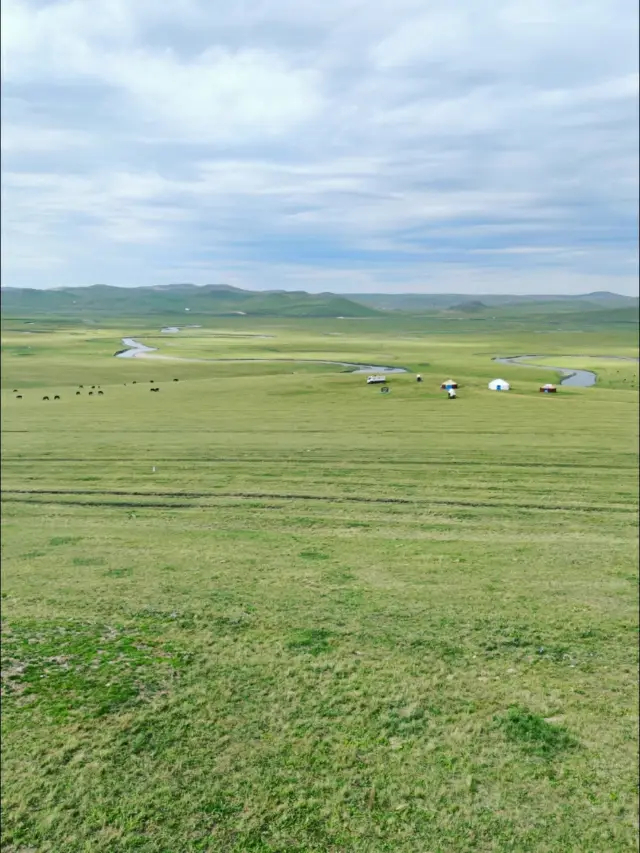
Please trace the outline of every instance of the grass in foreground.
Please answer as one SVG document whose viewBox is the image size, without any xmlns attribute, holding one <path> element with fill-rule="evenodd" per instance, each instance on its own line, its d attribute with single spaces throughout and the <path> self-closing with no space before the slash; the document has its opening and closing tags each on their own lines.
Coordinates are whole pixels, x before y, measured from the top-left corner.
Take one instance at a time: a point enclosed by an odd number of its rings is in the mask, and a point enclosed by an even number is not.
<svg viewBox="0 0 640 853">
<path fill-rule="evenodd" d="M 244 365 L 224 369 L 182 363 L 179 384 L 170 382 L 176 366 L 110 360 L 101 351 L 80 364 L 75 342 L 50 336 L 46 356 L 29 358 L 31 389 L 23 400 L 5 399 L 3 478 L 3 849 L 10 851 L 367 851 L 631 851 L 637 848 L 637 561 L 636 392 L 614 388 L 566 389 L 554 400 L 535 392 L 549 371 L 507 367 L 516 391 L 494 396 L 483 389 L 493 372 L 488 353 L 516 354 L 509 339 L 458 336 L 444 342 L 371 339 L 362 334 L 333 352 L 391 353 L 408 366 L 426 361 L 424 388 L 408 377 L 395 378 L 388 396 L 366 387 L 361 377 L 295 372 L 261 378 Z M 71 396 L 69 371 L 93 375 L 106 389 L 101 400 Z M 434 389 L 448 364 L 464 387 L 453 406 Z M 152 369 L 163 390 L 157 396 L 129 383 Z M 64 399 L 47 407 L 40 396 L 55 386 Z M 275 347 L 303 347 L 292 331 Z M 584 353 L 606 354 L 601 336 Z M 4 381 L 19 385 L 14 360 Z"/>
</svg>

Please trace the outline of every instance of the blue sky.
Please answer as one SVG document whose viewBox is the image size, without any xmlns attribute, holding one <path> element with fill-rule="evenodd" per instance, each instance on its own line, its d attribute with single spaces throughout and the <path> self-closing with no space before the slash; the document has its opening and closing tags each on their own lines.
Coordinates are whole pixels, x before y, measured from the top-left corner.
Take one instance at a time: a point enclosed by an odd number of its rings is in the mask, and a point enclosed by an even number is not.
<svg viewBox="0 0 640 853">
<path fill-rule="evenodd" d="M 283 288 L 344 292 L 581 293 L 597 290 L 638 293 L 638 9 L 635 0 L 457 0 L 244 0 L 236 3 L 217 0 L 2 0 L 2 285 L 46 287 L 89 284 L 226 283 L 254 289 Z"/>
</svg>

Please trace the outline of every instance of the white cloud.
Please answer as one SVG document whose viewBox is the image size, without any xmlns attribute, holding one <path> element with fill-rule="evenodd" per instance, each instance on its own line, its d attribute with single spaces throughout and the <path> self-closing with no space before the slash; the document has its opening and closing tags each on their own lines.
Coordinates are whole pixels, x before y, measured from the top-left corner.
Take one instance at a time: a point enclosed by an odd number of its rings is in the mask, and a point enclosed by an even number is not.
<svg viewBox="0 0 640 853">
<path fill-rule="evenodd" d="M 401 21 L 373 50 L 373 57 L 381 67 L 394 68 L 437 65 L 455 74 L 488 75 L 492 79 L 509 77 L 520 81 L 533 76 L 544 79 L 566 80 L 589 79 L 602 74 L 610 76 L 628 68 L 637 56 L 637 28 L 632 27 L 639 10 L 626 0 L 611 0 L 606 4 L 590 0 L 557 3 L 553 0 L 527 0 L 509 3 L 492 0 L 476 0 L 456 4 L 434 3 L 428 11 Z"/>
<path fill-rule="evenodd" d="M 92 139 L 89 134 L 79 131 L 56 128 L 36 128 L 26 125 L 3 123 L 0 129 L 2 151 L 8 153 L 24 153 L 28 152 L 41 154 L 56 151 L 68 151 L 75 148 L 86 147 L 92 145 Z"/>
<path fill-rule="evenodd" d="M 107 280 L 118 283 L 233 275 L 258 288 L 282 280 L 320 290 L 423 286 L 437 275 L 441 288 L 502 281 L 507 264 L 513 288 L 569 287 L 588 274 L 609 278 L 607 289 L 634 289 L 638 187 L 638 105 L 637 8 L 631 0 L 550 2 L 465 0 L 454 7 L 439 0 L 427 6 L 418 0 L 307 0 L 252 0 L 239 4 L 193 0 L 181 5 L 139 0 L 4 0 L 2 7 L 3 128 L 3 282 L 39 286 Z"/>
<path fill-rule="evenodd" d="M 18 0 L 7 0 L 3 12 L 3 66 L 5 81 L 16 83 L 40 81 L 102 85 L 122 98 L 120 121 L 132 122 L 148 134 L 220 142 L 234 140 L 246 133 L 271 135 L 289 131 L 299 122 L 311 117 L 320 107 L 321 99 L 314 70 L 293 68 L 281 57 L 262 50 L 250 49 L 230 50 L 223 45 L 216 45 L 182 59 L 170 45 L 153 51 L 135 38 L 140 26 L 123 0 L 104 0 L 88 3 L 83 0 L 67 0 L 38 9 Z"/>
<path fill-rule="evenodd" d="M 245 51 L 234 53 L 215 49 L 205 51 L 190 62 L 181 62 L 170 52 L 159 55 L 140 52 L 112 61 L 109 83 L 119 87 L 127 99 L 127 106 L 138 112 L 138 117 L 148 123 L 146 132 L 159 131 L 161 135 L 218 145 L 229 142 L 241 142 L 246 134 L 269 136 L 282 134 L 295 129 L 297 125 L 313 117 L 320 110 L 321 100 L 313 72 L 290 69 L 280 58 L 258 51 Z"/>
</svg>

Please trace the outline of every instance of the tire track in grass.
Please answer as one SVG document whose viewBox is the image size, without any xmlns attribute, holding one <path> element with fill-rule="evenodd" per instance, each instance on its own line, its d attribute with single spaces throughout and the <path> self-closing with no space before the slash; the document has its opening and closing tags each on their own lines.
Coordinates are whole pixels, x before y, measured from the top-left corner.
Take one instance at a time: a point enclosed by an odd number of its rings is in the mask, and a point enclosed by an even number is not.
<svg viewBox="0 0 640 853">
<path fill-rule="evenodd" d="M 458 466 L 494 468 L 493 463 L 473 460 L 441 459 L 435 460 L 392 460 L 386 461 L 377 459 L 361 460 L 350 460 L 345 466 L 349 468 L 360 466 L 425 466 L 449 468 L 453 461 Z M 239 463 L 263 463 L 276 465 L 291 464 L 299 464 L 300 458 L 283 459 L 272 457 L 213 457 L 206 459 L 199 457 L 153 457 L 157 462 L 168 463 L 195 463 L 200 464 Z M 550 463 L 500 462 L 500 468 L 527 469 L 531 468 L 554 469 L 563 468 L 581 470 L 615 470 L 628 471 L 630 466 L 590 465 L 554 461 Z M 13 458 L 4 456 L 2 461 L 6 464 L 18 464 L 35 462 L 42 463 L 61 463 L 94 464 L 94 460 L 88 460 L 88 458 L 23 456 Z M 312 464 L 324 465 L 328 463 L 339 464 L 344 462 L 343 457 L 308 457 L 304 456 L 305 465 Z M 101 457 L 100 462 L 136 463 L 140 461 L 140 457 Z"/>
<path fill-rule="evenodd" d="M 218 499 L 318 501 L 336 503 L 380 504 L 395 505 L 444 506 L 448 507 L 533 510 L 547 511 L 637 513 L 637 506 L 593 505 L 553 505 L 488 501 L 470 501 L 416 498 L 351 496 L 341 495 L 320 495 L 292 493 L 250 492 L 150 492 L 110 490 L 12 489 L 2 491 L 2 500 L 17 500 L 14 496 L 53 497 L 89 497 L 102 498 L 106 497 L 150 499 L 159 498 L 196 501 L 209 498 Z M 175 506 L 179 505 L 168 501 L 160 505 Z M 189 503 L 181 506 L 203 506 L 203 504 Z M 109 505 L 125 505 L 121 502 L 114 502 Z M 95 501 L 90 505 L 100 505 Z M 145 502 L 145 506 L 152 505 Z"/>
</svg>

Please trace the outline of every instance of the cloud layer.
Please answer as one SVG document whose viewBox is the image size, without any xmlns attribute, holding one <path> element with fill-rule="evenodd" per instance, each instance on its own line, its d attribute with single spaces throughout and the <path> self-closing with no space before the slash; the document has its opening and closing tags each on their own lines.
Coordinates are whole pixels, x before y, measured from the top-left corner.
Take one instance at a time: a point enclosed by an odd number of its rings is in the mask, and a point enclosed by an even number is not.
<svg viewBox="0 0 640 853">
<path fill-rule="evenodd" d="M 440 0 L 245 0 L 241 3 L 193 0 L 170 4 L 144 0 L 2 0 L 2 241 L 3 285 L 45 287 L 103 282 L 126 285 L 179 281 L 222 282 L 259 289 L 281 287 L 339 291 L 578 292 L 600 289 L 637 292 L 638 134 L 638 7 L 633 1 L 462 0 L 454 5 Z"/>
</svg>

